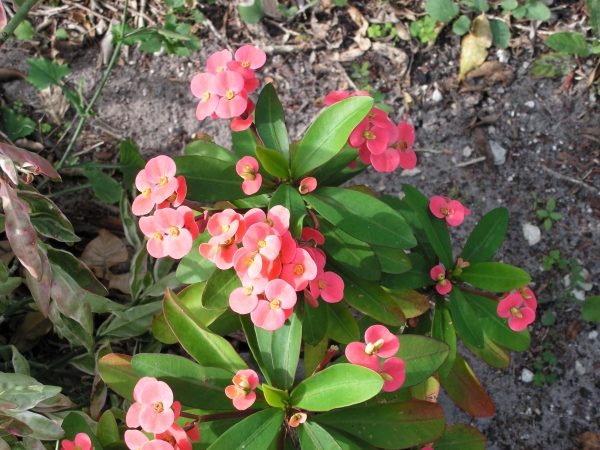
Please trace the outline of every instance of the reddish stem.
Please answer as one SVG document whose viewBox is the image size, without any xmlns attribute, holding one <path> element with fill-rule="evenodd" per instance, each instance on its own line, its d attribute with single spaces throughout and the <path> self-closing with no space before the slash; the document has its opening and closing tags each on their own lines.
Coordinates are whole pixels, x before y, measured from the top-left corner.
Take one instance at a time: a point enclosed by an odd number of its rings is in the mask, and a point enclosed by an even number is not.
<svg viewBox="0 0 600 450">
<path fill-rule="evenodd" d="M 208 414 L 209 415 L 200 416 L 198 421 L 199 423 L 208 422 L 226 419 L 230 418 L 247 417 L 259 411 L 257 410 L 253 410 L 247 411 L 238 411 L 226 413 Z"/>
<path fill-rule="evenodd" d="M 253 121 L 250 126 L 250 128 L 260 146 L 265 147 L 265 146 L 262 140 L 258 134 L 258 133 L 255 125 Z M 244 113 L 240 115 L 240 118 L 244 120 L 248 118 L 249 115 L 247 111 L 244 111 Z"/>
<path fill-rule="evenodd" d="M 314 229 L 318 231 L 320 231 L 320 224 L 318 219 L 316 216 L 316 215 L 311 209 L 307 208 L 307 211 L 311 218 L 314 224 Z"/>
<path fill-rule="evenodd" d="M 205 209 L 188 200 L 183 200 L 182 205 L 185 206 L 186 206 L 193 210 L 200 212 L 204 212 L 205 210 Z"/>
<path fill-rule="evenodd" d="M 314 375 L 319 372 L 323 370 L 327 365 L 335 354 L 338 352 L 339 348 L 336 346 L 332 345 L 327 351 L 322 360 L 314 371 L 312 375 Z"/>
<path fill-rule="evenodd" d="M 502 298 L 495 295 L 484 292 L 479 291 L 474 289 L 463 286 L 457 286 L 460 290 L 487 298 L 495 301 L 499 302 Z"/>
</svg>

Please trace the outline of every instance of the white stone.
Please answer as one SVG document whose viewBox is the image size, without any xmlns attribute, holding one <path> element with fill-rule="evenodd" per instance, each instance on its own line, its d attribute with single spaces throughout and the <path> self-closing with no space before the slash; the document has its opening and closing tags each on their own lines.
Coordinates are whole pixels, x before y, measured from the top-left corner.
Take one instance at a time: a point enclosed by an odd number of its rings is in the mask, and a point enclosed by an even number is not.
<svg viewBox="0 0 600 450">
<path fill-rule="evenodd" d="M 531 383 L 533 380 L 534 374 L 528 369 L 525 368 L 522 370 L 521 379 L 524 383 Z"/>
<path fill-rule="evenodd" d="M 413 168 L 415 169 L 407 170 L 403 170 L 400 175 L 401 176 L 413 177 L 421 173 L 421 170 L 418 168 Z"/>
<path fill-rule="evenodd" d="M 586 371 L 585 367 L 583 366 L 579 360 L 578 359 L 575 363 L 575 372 L 579 375 L 585 375 Z"/>
<path fill-rule="evenodd" d="M 582 302 L 585 301 L 585 291 L 577 289 L 575 289 L 572 291 L 573 297 Z"/>
<path fill-rule="evenodd" d="M 529 101 L 525 103 L 525 106 L 532 109 L 535 108 L 535 102 L 533 101 Z"/>
<path fill-rule="evenodd" d="M 473 151 L 473 150 L 470 146 L 466 146 L 462 151 L 463 157 L 468 158 L 470 157 Z"/>
<path fill-rule="evenodd" d="M 436 103 L 438 103 L 443 100 L 441 99 L 443 98 L 441 92 L 437 89 L 435 89 L 432 95 L 432 101 Z"/>
<path fill-rule="evenodd" d="M 598 331 L 594 330 L 588 334 L 588 338 L 589 340 L 593 340 L 597 339 L 598 335 Z"/>
<path fill-rule="evenodd" d="M 500 48 L 497 52 L 497 56 L 500 63 L 506 64 L 510 59 L 510 54 L 507 50 L 501 49 Z"/>
<path fill-rule="evenodd" d="M 538 227 L 534 225 L 529 223 L 525 223 L 522 228 L 524 236 L 530 246 L 537 244 L 541 239 L 541 231 Z"/>
<path fill-rule="evenodd" d="M 493 154 L 494 160 L 494 164 L 497 165 L 501 165 L 505 163 L 506 161 L 506 155 L 507 151 L 501 145 L 496 142 L 492 140 L 489 141 L 489 142 L 492 154 Z"/>
</svg>

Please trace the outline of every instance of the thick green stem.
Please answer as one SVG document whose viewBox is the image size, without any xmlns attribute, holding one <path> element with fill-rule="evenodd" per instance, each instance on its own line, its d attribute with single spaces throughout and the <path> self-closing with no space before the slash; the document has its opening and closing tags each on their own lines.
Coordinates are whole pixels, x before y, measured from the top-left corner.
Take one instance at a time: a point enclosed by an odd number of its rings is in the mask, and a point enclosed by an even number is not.
<svg viewBox="0 0 600 450">
<path fill-rule="evenodd" d="M 36 3 L 36 0 L 28 0 L 21 5 L 16 13 L 10 21 L 0 32 L 0 52 L 4 44 L 8 38 L 12 36 L 15 30 L 23 21 L 29 12 Z"/>
</svg>

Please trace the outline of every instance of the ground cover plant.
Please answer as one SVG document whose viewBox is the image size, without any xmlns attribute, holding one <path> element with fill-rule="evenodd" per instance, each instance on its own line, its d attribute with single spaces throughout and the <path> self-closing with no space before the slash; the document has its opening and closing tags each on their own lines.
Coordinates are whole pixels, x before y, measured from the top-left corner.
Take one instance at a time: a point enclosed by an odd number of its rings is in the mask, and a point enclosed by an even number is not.
<svg viewBox="0 0 600 450">
<path fill-rule="evenodd" d="M 63 357 L 45 365 L 26 359 L 14 344 L 2 347 L 4 361 L 1 422 L 3 445 L 13 448 L 55 446 L 66 448 L 448 448 L 485 448 L 485 438 L 473 425 L 449 425 L 437 400 L 441 390 L 473 417 L 491 417 L 496 407 L 468 361 L 457 351 L 462 345 L 494 368 L 507 368 L 513 352 L 527 352 L 537 304 L 528 273 L 495 258 L 509 230 L 508 212 L 502 206 L 476 218 L 467 195 L 458 202 L 456 189 L 438 189 L 429 197 L 405 183 L 402 197 L 378 194 L 366 186 L 350 184 L 368 170 L 383 173 L 417 169 L 416 134 L 408 115 L 396 124 L 368 92 L 336 90 L 323 96 L 324 108 L 295 141 L 288 134 L 289 113 L 273 83 L 261 85 L 257 76 L 270 65 L 266 54 L 252 45 L 218 50 L 202 61 L 191 81 L 197 119 L 231 119 L 232 152 L 202 133 L 186 145 L 183 156 L 161 155 L 144 159 L 131 141 L 121 142 L 119 164 L 80 163 L 71 153 L 74 139 L 56 166 L 10 142 L 2 145 L 4 229 L 13 254 L 1 268 L 4 292 L 2 322 L 25 311 L 52 326 L 71 348 Z M 116 302 L 96 277 L 118 284 L 109 267 L 129 259 L 112 235 L 103 232 L 80 262 L 67 246 L 77 241 L 73 226 L 46 194 L 58 179 L 63 164 L 80 169 L 89 182 L 63 190 L 65 194 L 91 187 L 101 200 L 119 205 L 125 236 L 134 252 L 122 295 Z M 103 87 L 89 102 L 65 83 L 66 66 L 46 59 L 30 59 L 29 81 L 41 90 L 55 85 L 71 103 L 78 117 L 76 138 L 94 116 L 93 105 Z M 55 386 L 35 380 L 69 362 L 92 378 L 92 392 L 75 404 Z M 557 384 L 557 356 L 545 349 L 542 359 L 534 364 L 536 385 Z M 26 112 L 16 106 L 5 127 L 12 133 L 24 121 Z M 127 2 L 120 31 L 114 30 L 117 46 L 126 45 Z M 186 34 L 157 34 L 165 48 Z M 465 230 L 466 243 L 451 243 L 454 230 Z M 124 188 L 104 171 L 114 169 L 121 171 Z M 116 62 L 116 57 L 108 65 L 103 85 Z M 584 281 L 578 268 L 573 287 Z M 583 317 L 595 320 L 588 308 Z M 89 254 L 100 253 L 100 262 Z"/>
</svg>

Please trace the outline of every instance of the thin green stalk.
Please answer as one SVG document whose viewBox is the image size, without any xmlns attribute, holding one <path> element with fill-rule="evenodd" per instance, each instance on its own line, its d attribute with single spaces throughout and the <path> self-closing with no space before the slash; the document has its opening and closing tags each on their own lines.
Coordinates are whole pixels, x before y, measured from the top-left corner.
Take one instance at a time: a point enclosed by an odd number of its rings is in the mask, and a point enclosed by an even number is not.
<svg viewBox="0 0 600 450">
<path fill-rule="evenodd" d="M 68 362 L 74 358 L 82 354 L 87 352 L 86 347 L 78 347 L 76 349 L 56 360 L 52 363 L 47 366 L 48 370 L 52 370 Z"/>
<path fill-rule="evenodd" d="M 29 12 L 36 3 L 36 0 L 28 0 L 21 5 L 16 13 L 13 17 L 4 28 L 0 32 L 0 51 L 7 39 L 12 36 L 15 30 L 23 21 Z"/>
<path fill-rule="evenodd" d="M 34 301 L 32 297 L 26 297 L 12 304 L 7 308 L 2 316 L 0 316 L 0 324 L 4 322 L 7 318 L 11 316 L 17 312 L 25 305 Z"/>
<path fill-rule="evenodd" d="M 76 186 L 63 190 L 59 191 L 46 195 L 46 197 L 51 198 L 64 194 L 77 191 L 88 188 L 94 186 L 90 183 L 84 183 L 86 184 Z"/>
</svg>

